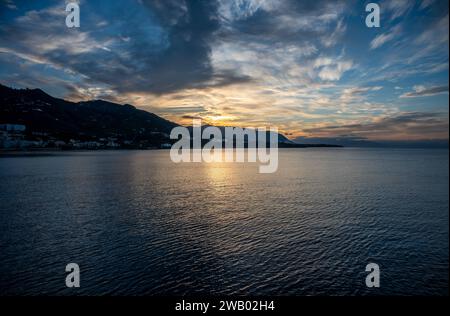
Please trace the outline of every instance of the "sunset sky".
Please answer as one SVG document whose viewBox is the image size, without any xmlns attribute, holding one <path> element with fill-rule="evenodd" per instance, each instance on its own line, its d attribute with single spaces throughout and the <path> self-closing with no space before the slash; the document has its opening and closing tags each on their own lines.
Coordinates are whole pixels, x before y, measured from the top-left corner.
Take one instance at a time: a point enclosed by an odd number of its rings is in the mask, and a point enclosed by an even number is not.
<svg viewBox="0 0 450 316">
<path fill-rule="evenodd" d="M 330 138 L 340 137 L 387 140 L 448 139 L 449 112 L 448 89 L 449 41 L 448 30 L 449 24 L 447 0 L 334 1 L 260 0 L 224 0 L 202 1 L 165 0 L 79 1 L 81 12 L 81 27 L 69 29 L 65 24 L 65 1 L 32 1 L 0 0 L 0 83 L 17 88 L 41 88 L 51 95 L 72 100 L 104 99 L 120 103 L 129 103 L 182 124 L 192 124 L 192 117 L 200 117 L 210 124 L 254 127 L 275 126 L 291 139 L 301 136 Z M 367 2 L 377 2 L 381 9 L 381 28 L 367 28 L 365 6 Z"/>
</svg>

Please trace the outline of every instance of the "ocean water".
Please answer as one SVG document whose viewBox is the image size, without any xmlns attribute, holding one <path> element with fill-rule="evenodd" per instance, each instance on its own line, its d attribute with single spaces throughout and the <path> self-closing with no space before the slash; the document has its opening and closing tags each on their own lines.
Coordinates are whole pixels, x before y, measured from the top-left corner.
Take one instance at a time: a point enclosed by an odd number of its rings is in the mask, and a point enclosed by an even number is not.
<svg viewBox="0 0 450 316">
<path fill-rule="evenodd" d="M 108 151 L 26 154 L 14 157 L 0 156 L 0 295 L 185 295 L 190 294 L 229 295 L 448 295 L 449 233 L 449 150 L 316 148 L 312 149 L 281 149 L 277 174 L 259 174 L 257 163 L 173 164 L 169 158 L 169 151 Z M 78 263 L 81 273 L 81 288 L 65 288 L 65 265 L 72 262 Z M 365 267 L 371 261 L 380 265 L 381 283 L 379 288 L 367 288 Z"/>
</svg>

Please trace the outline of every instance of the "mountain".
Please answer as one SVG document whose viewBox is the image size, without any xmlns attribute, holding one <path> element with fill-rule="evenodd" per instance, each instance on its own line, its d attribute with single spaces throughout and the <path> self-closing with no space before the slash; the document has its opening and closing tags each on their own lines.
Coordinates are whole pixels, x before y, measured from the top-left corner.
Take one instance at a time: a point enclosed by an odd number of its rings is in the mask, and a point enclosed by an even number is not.
<svg viewBox="0 0 450 316">
<path fill-rule="evenodd" d="M 291 141 L 282 134 L 278 133 L 275 134 L 277 134 L 278 142 L 279 147 L 285 147 L 294 146 L 299 147 L 298 145 Z M 234 128 L 236 127 L 228 126 L 214 126 L 218 128 L 219 128 L 220 131 L 223 137 L 224 138 L 225 138 L 226 132 L 225 132 L 227 127 Z M 270 140 L 270 133 L 271 133 L 268 129 L 266 132 L 266 141 L 269 142 Z M 203 134 L 203 130 L 212 125 L 202 125 L 201 128 Z M 192 136 L 193 131 L 193 127 L 189 125 L 188 129 Z M 257 141 L 258 137 L 257 129 L 253 129 L 255 130 L 255 135 Z M 247 143 L 247 136 L 245 139 L 245 143 Z M 208 142 L 208 140 L 204 140 L 204 143 Z"/>
<path fill-rule="evenodd" d="M 167 139 L 171 129 L 178 125 L 151 113 L 137 109 L 130 105 L 120 105 L 115 103 L 99 100 L 77 103 L 55 98 L 38 89 L 13 89 L 0 85 L 0 124 L 12 123 L 25 125 L 28 134 L 47 134 L 65 141 L 70 139 L 93 140 L 112 137 L 122 140 L 145 140 L 152 144 L 158 144 Z"/>
<path fill-rule="evenodd" d="M 52 147 L 75 148 L 153 148 L 165 147 L 174 142 L 169 136 L 172 129 L 178 125 L 147 111 L 140 110 L 129 104 L 122 105 L 101 100 L 97 100 L 82 102 L 72 102 L 53 97 L 39 89 L 13 89 L 0 84 L 0 126 L 0 147 L 12 148 L 23 147 Z M 317 147 L 330 146 L 313 144 L 304 145 L 294 143 L 281 134 L 278 134 L 279 147 Z M 6 124 L 25 125 L 25 131 L 15 132 L 1 132 L 1 129 L 5 129 Z M 225 127 L 220 127 L 223 136 Z"/>
</svg>

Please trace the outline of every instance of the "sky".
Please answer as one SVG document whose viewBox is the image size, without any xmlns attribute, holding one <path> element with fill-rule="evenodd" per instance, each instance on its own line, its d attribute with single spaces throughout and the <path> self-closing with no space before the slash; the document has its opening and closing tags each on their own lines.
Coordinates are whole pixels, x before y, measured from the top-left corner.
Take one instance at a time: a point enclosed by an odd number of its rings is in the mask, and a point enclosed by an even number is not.
<svg viewBox="0 0 450 316">
<path fill-rule="evenodd" d="M 415 140 L 448 139 L 449 123 L 449 33 L 448 2 L 439 0 L 334 1 L 264 0 L 148 0 L 78 0 L 80 8 L 80 28 L 69 28 L 65 25 L 67 0 L 48 0 L 34 1 L 0 0 L 0 83 L 15 88 L 40 88 L 54 96 L 74 101 L 102 99 L 124 104 L 129 103 L 181 124 L 190 125 L 193 118 L 202 118 L 205 124 L 250 127 L 274 127 L 291 139 L 314 138 L 338 138 L 380 140 Z M 365 23 L 367 13 L 364 8 L 371 1 L 380 6 L 380 28 L 368 28 Z"/>
</svg>

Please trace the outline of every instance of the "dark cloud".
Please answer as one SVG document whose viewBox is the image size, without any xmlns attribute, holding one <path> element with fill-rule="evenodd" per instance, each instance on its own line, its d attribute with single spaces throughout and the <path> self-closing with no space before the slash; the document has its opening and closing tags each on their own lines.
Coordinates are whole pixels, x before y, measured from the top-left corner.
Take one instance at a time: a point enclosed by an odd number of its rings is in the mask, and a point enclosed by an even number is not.
<svg viewBox="0 0 450 316">
<path fill-rule="evenodd" d="M 215 73 L 210 63 L 211 43 L 214 33 L 219 27 L 217 16 L 217 3 L 213 1 L 169 1 L 143 1 L 144 5 L 167 34 L 167 48 L 153 54 L 151 48 L 139 34 L 129 34 L 130 37 L 139 39 L 127 51 L 131 61 L 113 60 L 103 65 L 102 69 L 94 74 L 94 79 L 103 82 L 112 82 L 117 92 L 143 92 L 164 93 L 189 88 L 194 88 L 212 85 L 216 86 L 232 84 L 249 80 L 249 78 L 239 76 L 230 72 L 224 73 Z M 95 59 L 91 57 L 92 61 L 79 65 L 78 70 L 85 72 L 97 68 Z M 125 66 L 115 68 L 114 63 Z M 138 29 L 127 25 L 128 30 Z"/>
<path fill-rule="evenodd" d="M 67 29 L 64 25 L 65 12 L 62 7 L 28 12 L 13 23 L 0 27 L 0 41 L 16 54 L 71 70 L 83 76 L 86 83 L 95 84 L 106 84 L 119 93 L 130 92 L 149 92 L 157 94 L 175 91 L 187 88 L 194 88 L 208 86 L 219 86 L 250 81 L 249 77 L 238 75 L 230 71 L 218 73 L 214 71 L 210 60 L 211 46 L 214 36 L 220 25 L 217 16 L 218 5 L 216 1 L 176 1 L 172 0 L 158 1 L 142 1 L 142 5 L 134 8 L 124 2 L 113 4 L 108 10 L 95 7 L 96 2 L 86 3 L 82 12 L 87 12 L 82 20 L 83 24 L 79 30 Z M 103 28 L 95 26 L 105 20 L 107 25 Z"/>
<path fill-rule="evenodd" d="M 330 35 L 339 22 L 339 15 L 347 8 L 352 1 L 326 1 L 322 0 L 312 1 L 283 0 L 278 2 L 268 2 L 273 5 L 261 6 L 251 14 L 237 17 L 236 18 L 220 15 L 227 27 L 221 30 L 220 39 L 228 39 L 241 40 L 244 42 L 252 39 L 267 43 L 301 43 L 304 41 L 313 41 Z"/>
<path fill-rule="evenodd" d="M 449 89 L 448 85 L 444 86 L 438 86 L 426 88 L 424 87 L 420 87 L 416 88 L 414 92 L 410 92 L 406 93 L 401 96 L 403 98 L 419 97 L 426 96 L 431 96 L 444 93 L 448 93 Z"/>
<path fill-rule="evenodd" d="M 207 110 L 202 106 L 177 106 L 173 107 L 173 106 L 166 110 L 168 110 L 168 112 L 177 114 L 184 113 L 197 113 L 204 112 Z"/>
<path fill-rule="evenodd" d="M 183 115 L 182 118 L 184 119 L 188 119 L 193 120 L 195 119 L 200 120 L 203 118 L 199 116 L 187 115 Z"/>
<path fill-rule="evenodd" d="M 336 125 L 317 128 L 305 129 L 304 132 L 316 135 L 319 137 L 331 137 L 329 136 L 350 137 L 348 136 L 364 139 L 386 140 L 391 139 L 393 135 L 397 136 L 399 135 L 403 136 L 407 135 L 412 138 L 421 139 L 448 138 L 449 126 L 449 122 L 448 113 L 437 113 L 409 112 L 390 117 L 385 117 L 374 122 L 344 125 Z"/>
<path fill-rule="evenodd" d="M 210 49 L 209 42 L 214 32 L 218 29 L 219 25 L 216 18 L 217 6 L 214 1 L 144 1 L 145 5 L 153 11 L 161 25 L 167 28 L 168 34 L 169 47 L 158 55 L 147 71 L 142 73 L 142 75 L 151 78 L 150 84 L 142 88 L 157 92 L 164 92 L 177 90 L 188 87 L 194 87 L 208 82 L 215 76 L 209 60 Z"/>
<path fill-rule="evenodd" d="M 96 1 L 82 2 L 82 26 L 79 30 L 66 28 L 64 24 L 65 17 L 64 6 L 51 2 L 32 10 L 27 10 L 13 20 L 0 27 L 0 42 L 11 51 L 19 55 L 64 69 L 69 69 L 83 77 L 83 85 L 105 85 L 120 94 L 137 92 L 161 94 L 192 88 L 215 87 L 248 82 L 257 79 L 243 74 L 237 69 L 219 69 L 212 67 L 211 50 L 222 41 L 264 43 L 269 45 L 291 41 L 301 45 L 306 41 L 328 36 L 338 22 L 337 17 L 345 5 L 345 1 L 305 1 L 285 0 L 263 6 L 239 19 L 225 18 L 221 10 L 224 5 L 231 5 L 232 1 L 214 0 L 207 1 L 187 0 L 144 0 L 131 3 L 124 1 L 112 2 L 106 6 Z M 245 8 L 240 7 L 236 12 L 245 12 Z"/>
</svg>

